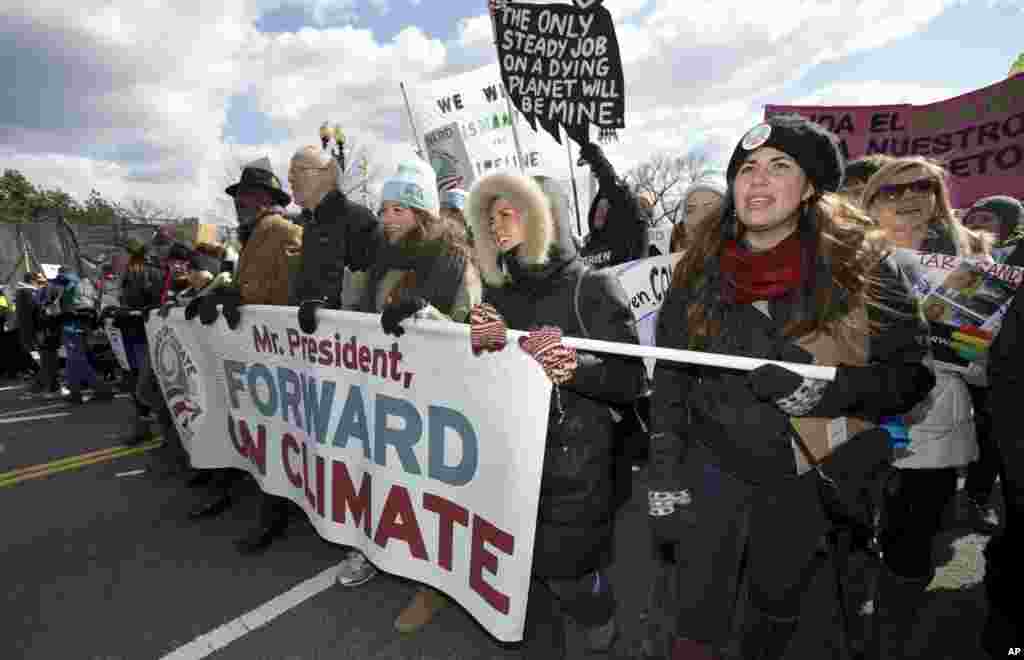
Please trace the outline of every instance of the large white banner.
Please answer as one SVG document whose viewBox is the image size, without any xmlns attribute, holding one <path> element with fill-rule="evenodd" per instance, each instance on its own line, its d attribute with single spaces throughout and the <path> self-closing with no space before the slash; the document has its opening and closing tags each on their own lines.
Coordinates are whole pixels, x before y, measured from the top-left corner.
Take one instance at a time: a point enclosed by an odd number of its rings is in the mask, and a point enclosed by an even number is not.
<svg viewBox="0 0 1024 660">
<path fill-rule="evenodd" d="M 471 353 L 467 326 L 419 320 L 399 340 L 380 331 L 378 316 L 347 312 L 321 312 L 317 333 L 309 336 L 297 328 L 295 307 L 245 306 L 238 330 L 230 330 L 222 318 L 209 327 L 184 319 L 182 310 L 173 310 L 166 320 L 153 315 L 146 327 L 155 371 L 194 466 L 202 468 L 236 467 L 250 471 L 265 492 L 288 498 L 302 507 L 319 534 L 330 541 L 360 548 L 378 568 L 434 586 L 459 602 L 499 641 L 521 641 L 529 582 L 551 386 L 539 365 L 522 350 L 509 350 L 477 357 Z"/>
<path fill-rule="evenodd" d="M 428 157 L 440 178 L 454 177 L 459 180 L 458 185 L 468 190 L 475 179 L 497 171 L 514 171 L 520 168 L 512 127 L 515 120 L 523 156 L 521 164 L 526 174 L 550 176 L 560 182 L 571 200 L 573 196 L 572 178 L 575 173 L 581 225 L 585 226 L 590 200 L 587 196 L 589 167 L 577 168 L 575 162 L 580 153 L 573 146 L 571 160 L 565 144 L 560 145 L 548 134 L 532 130 L 517 110 L 507 102 L 497 63 L 458 75 L 407 87 L 412 117 L 419 133 L 425 136 Z M 458 132 L 459 141 L 451 132 L 452 127 Z M 458 147 L 445 150 L 444 145 Z"/>
</svg>

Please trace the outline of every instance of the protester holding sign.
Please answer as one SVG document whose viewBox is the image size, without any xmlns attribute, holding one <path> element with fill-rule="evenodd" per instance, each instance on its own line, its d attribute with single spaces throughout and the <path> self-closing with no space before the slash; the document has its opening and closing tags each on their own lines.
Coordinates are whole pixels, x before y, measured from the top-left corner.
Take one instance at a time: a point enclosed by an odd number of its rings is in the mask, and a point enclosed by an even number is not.
<svg viewBox="0 0 1024 660">
<path fill-rule="evenodd" d="M 648 257 L 648 228 L 650 213 L 644 210 L 638 197 L 625 182 L 618 178 L 614 169 L 597 144 L 588 143 L 581 148 L 580 162 L 589 164 L 599 184 L 599 189 L 591 205 L 588 216 L 589 232 L 580 254 L 582 258 L 588 265 L 598 268 L 613 266 Z"/>
<path fill-rule="evenodd" d="M 565 652 L 565 631 L 555 601 L 584 628 L 588 647 L 595 651 L 608 651 L 616 637 L 615 600 L 605 571 L 611 560 L 614 529 L 612 423 L 608 404 L 627 405 L 636 398 L 643 379 L 642 364 L 632 358 L 579 353 L 560 344 L 562 334 L 631 343 L 637 341 L 627 298 L 611 271 L 588 271 L 573 246 L 567 199 L 555 181 L 498 173 L 478 181 L 471 193 L 466 210 L 476 238 L 475 251 L 485 283 L 484 304 L 474 309 L 472 319 L 475 351 L 500 349 L 505 344 L 505 327 L 532 331 L 520 344 L 539 361 L 556 386 L 551 402 L 533 562 L 534 584 L 530 590 L 526 636 L 553 658 Z M 554 618 L 553 639 L 538 639 L 538 626 Z M 505 255 L 505 272 L 498 267 L 498 254 Z"/>
<path fill-rule="evenodd" d="M 990 516 L 989 502 L 997 476 L 1001 471 L 1000 454 L 991 433 L 991 418 L 987 387 L 970 387 L 975 419 L 979 452 L 978 459 L 970 464 L 964 488 L 963 516 L 973 523 L 979 523 L 982 528 L 988 527 Z M 974 203 L 963 216 L 963 224 L 974 231 L 990 233 L 996 242 L 991 255 L 998 261 L 1005 262 L 1013 255 L 1015 235 L 1024 217 L 1024 206 L 1014 198 L 1000 195 L 983 198 Z"/>
<path fill-rule="evenodd" d="M 893 264 L 883 258 L 883 247 L 866 236 L 867 219 L 834 194 L 842 182 L 844 162 L 834 135 L 805 119 L 778 115 L 749 131 L 735 148 L 727 169 L 728 195 L 719 221 L 701 222 L 674 274 L 672 290 L 659 316 L 658 346 L 839 366 L 835 382 L 810 381 L 777 366 L 763 366 L 749 373 L 657 363 L 652 416 L 650 518 L 656 540 L 679 542 L 679 618 L 672 660 L 712 659 L 729 640 L 737 593 L 749 593 L 738 641 L 742 658 L 781 658 L 797 624 L 802 597 L 812 574 L 812 559 L 830 522 L 846 508 L 847 494 L 858 492 L 889 456 L 889 437 L 876 425 L 880 415 L 902 413 L 922 399 L 935 383 L 930 371 L 922 365 L 924 328 L 910 312 L 910 301 Z"/>
<path fill-rule="evenodd" d="M 886 420 L 890 426 L 910 441 L 903 448 L 898 446 L 893 458 L 899 477 L 885 493 L 883 528 L 880 535 L 884 560 L 875 598 L 873 644 L 878 658 L 899 658 L 935 570 L 932 558 L 932 543 L 941 528 L 942 514 L 956 492 L 958 471 L 979 456 L 969 391 L 961 373 L 937 367 L 937 384 L 927 398 L 906 415 Z M 953 216 L 945 171 L 937 163 L 921 157 L 894 159 L 880 169 L 869 181 L 863 193 L 864 205 L 894 246 L 929 253 L 984 258 L 979 240 Z M 927 302 L 923 311 L 930 316 Z"/>
</svg>

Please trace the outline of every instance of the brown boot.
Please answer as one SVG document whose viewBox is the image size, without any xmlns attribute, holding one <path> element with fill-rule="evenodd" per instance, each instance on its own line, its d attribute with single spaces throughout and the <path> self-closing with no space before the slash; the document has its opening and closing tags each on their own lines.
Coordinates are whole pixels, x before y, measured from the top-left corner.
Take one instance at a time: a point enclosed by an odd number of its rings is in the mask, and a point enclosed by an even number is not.
<svg viewBox="0 0 1024 660">
<path fill-rule="evenodd" d="M 395 621 L 394 625 L 396 630 L 400 633 L 406 634 L 415 632 L 430 621 L 439 611 L 448 605 L 448 600 L 446 596 L 432 588 L 426 587 L 421 587 L 417 591 L 410 603 L 400 614 Z"/>
</svg>

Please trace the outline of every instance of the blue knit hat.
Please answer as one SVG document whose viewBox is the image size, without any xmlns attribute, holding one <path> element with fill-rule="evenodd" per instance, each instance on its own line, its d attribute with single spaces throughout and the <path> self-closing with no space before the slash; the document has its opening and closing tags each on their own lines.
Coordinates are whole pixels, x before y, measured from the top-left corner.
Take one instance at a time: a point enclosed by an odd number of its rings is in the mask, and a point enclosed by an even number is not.
<svg viewBox="0 0 1024 660">
<path fill-rule="evenodd" d="M 454 209 L 461 211 L 464 210 L 468 194 L 464 189 L 456 188 L 442 192 L 441 206 Z"/>
<path fill-rule="evenodd" d="M 427 162 L 417 159 L 399 162 L 396 173 L 385 182 L 382 191 L 381 201 L 397 203 L 410 208 L 417 208 L 438 216 L 440 209 L 439 195 L 436 186 L 436 175 L 433 169 Z"/>
</svg>

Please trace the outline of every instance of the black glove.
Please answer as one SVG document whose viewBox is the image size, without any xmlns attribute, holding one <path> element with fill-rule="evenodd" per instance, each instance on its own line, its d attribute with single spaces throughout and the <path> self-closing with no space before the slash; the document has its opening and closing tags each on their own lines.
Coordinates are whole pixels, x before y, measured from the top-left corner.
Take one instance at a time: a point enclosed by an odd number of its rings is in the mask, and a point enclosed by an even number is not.
<svg viewBox="0 0 1024 660">
<path fill-rule="evenodd" d="M 404 334 L 404 329 L 401 327 L 400 322 L 412 316 L 417 312 L 424 308 L 429 304 L 426 299 L 418 297 L 403 299 L 395 303 L 385 305 L 382 311 L 381 318 L 381 325 L 385 333 L 399 337 Z"/>
<path fill-rule="evenodd" d="M 170 301 L 156 308 L 158 316 L 164 319 L 167 318 L 171 309 L 177 306 L 175 302 Z M 148 323 L 150 311 L 155 308 L 150 307 L 145 310 L 145 318 Z"/>
<path fill-rule="evenodd" d="M 186 320 L 192 321 L 200 312 L 200 302 L 203 298 L 198 296 L 190 300 L 185 307 L 184 315 Z"/>
<path fill-rule="evenodd" d="M 241 317 L 240 306 L 242 305 L 240 296 L 234 295 L 227 295 L 222 302 L 222 313 L 227 323 L 228 327 L 232 330 L 236 330 L 240 323 Z"/>
<path fill-rule="evenodd" d="M 888 363 L 866 366 L 838 365 L 835 381 L 808 379 L 777 365 L 765 365 L 750 372 L 748 379 L 755 394 L 761 400 L 773 402 L 786 413 L 795 416 L 808 416 L 832 418 L 850 415 L 872 419 L 880 416 L 904 414 L 924 399 L 935 386 L 935 377 L 931 369 L 920 363 Z M 782 349 L 780 360 L 794 362 L 810 362 L 800 357 L 810 355 L 797 346 Z"/>
<path fill-rule="evenodd" d="M 753 370 L 748 374 L 748 381 L 756 396 L 761 400 L 773 402 L 789 415 L 803 415 L 818 404 L 823 394 L 828 381 L 805 378 L 796 373 L 778 365 L 768 364 Z M 776 359 L 780 361 L 808 364 L 813 363 L 813 355 L 795 344 L 784 343 Z"/>
<path fill-rule="evenodd" d="M 211 294 L 197 299 L 200 301 L 198 306 L 199 312 L 199 318 L 202 325 L 209 325 L 215 322 L 219 314 L 217 307 L 219 295 L 215 294 Z"/>
<path fill-rule="evenodd" d="M 606 160 L 603 151 L 599 145 L 591 142 L 588 142 L 580 147 L 580 155 L 577 164 L 580 166 L 587 164 L 593 167 L 594 165 L 602 160 Z"/>
<path fill-rule="evenodd" d="M 309 334 L 315 333 L 318 326 L 318 321 L 316 317 L 317 310 L 324 304 L 324 300 L 306 300 L 300 304 L 297 315 L 300 328 L 304 333 Z"/>
</svg>

